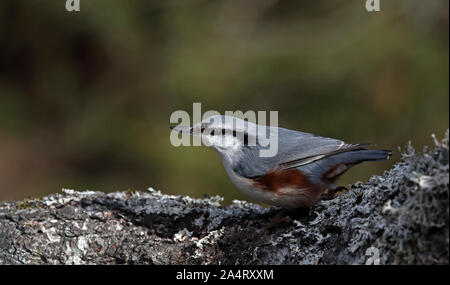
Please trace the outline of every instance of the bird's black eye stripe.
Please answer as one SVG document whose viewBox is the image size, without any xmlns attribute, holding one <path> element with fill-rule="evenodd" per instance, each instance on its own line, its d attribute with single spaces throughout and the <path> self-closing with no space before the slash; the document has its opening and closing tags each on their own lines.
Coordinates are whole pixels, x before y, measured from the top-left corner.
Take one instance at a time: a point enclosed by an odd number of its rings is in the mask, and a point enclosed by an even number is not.
<svg viewBox="0 0 450 285">
<path fill-rule="evenodd" d="M 226 133 L 226 129 L 221 129 L 220 131 L 222 135 L 225 135 Z M 234 130 L 232 132 L 233 137 L 237 137 L 237 132 L 238 131 Z M 247 141 L 248 141 L 248 135 L 245 131 L 244 136 L 244 140 Z M 209 135 L 214 136 L 216 133 L 216 131 L 214 131 Z M 201 128 L 201 129 L 202 134 L 205 130 L 205 128 Z"/>
</svg>

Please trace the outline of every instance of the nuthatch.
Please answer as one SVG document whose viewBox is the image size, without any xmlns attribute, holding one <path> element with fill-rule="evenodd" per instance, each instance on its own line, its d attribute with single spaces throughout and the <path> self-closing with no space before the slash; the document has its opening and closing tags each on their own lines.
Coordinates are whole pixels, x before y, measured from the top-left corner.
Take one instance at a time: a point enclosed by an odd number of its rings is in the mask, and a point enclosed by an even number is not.
<svg viewBox="0 0 450 285">
<path fill-rule="evenodd" d="M 252 198 L 260 202 L 281 207 L 285 209 L 293 209 L 313 205 L 325 190 L 332 191 L 338 188 L 336 182 L 348 169 L 364 161 L 381 161 L 389 158 L 391 151 L 385 150 L 369 150 L 364 148 L 370 144 L 348 144 L 340 140 L 323 137 L 307 133 L 276 127 L 259 125 L 234 117 L 217 115 L 208 118 L 190 127 L 175 126 L 171 129 L 195 136 L 201 136 L 203 142 L 212 147 L 220 154 L 226 171 L 236 187 Z M 258 134 L 270 135 L 277 134 L 278 151 L 273 157 L 261 157 L 260 152 L 262 148 Z"/>
</svg>

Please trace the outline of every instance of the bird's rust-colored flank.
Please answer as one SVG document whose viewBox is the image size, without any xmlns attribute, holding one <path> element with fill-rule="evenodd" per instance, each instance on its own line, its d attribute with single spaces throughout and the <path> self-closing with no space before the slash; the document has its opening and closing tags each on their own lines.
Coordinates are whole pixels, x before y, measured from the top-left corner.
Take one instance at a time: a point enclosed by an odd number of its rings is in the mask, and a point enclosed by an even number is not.
<svg viewBox="0 0 450 285">
<path fill-rule="evenodd" d="M 259 188 L 264 190 L 276 192 L 281 189 L 286 188 L 309 189 L 314 190 L 318 187 L 309 180 L 300 170 L 294 169 L 287 170 L 269 172 L 262 176 L 258 177 L 254 179 L 254 185 Z"/>
</svg>

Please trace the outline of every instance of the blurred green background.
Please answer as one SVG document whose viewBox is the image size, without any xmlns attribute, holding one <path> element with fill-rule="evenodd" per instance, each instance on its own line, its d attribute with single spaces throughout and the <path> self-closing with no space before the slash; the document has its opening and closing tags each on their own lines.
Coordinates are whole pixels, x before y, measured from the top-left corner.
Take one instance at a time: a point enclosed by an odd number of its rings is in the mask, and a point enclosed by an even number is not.
<svg viewBox="0 0 450 285">
<path fill-rule="evenodd" d="M 202 102 L 202 111 L 253 110 L 279 110 L 279 126 L 337 138 L 350 142 L 375 142 L 379 148 L 395 150 L 393 158 L 387 162 L 362 164 L 348 172 L 341 181 L 342 185 L 366 180 L 373 174 L 381 174 L 400 158 L 397 146 L 404 146 L 409 139 L 420 149 L 425 145 L 433 145 L 429 134 L 434 133 L 440 138 L 449 124 L 449 9 L 447 0 L 381 0 L 381 12 L 367 13 L 364 0 L 302 1 L 273 0 L 249 1 L 236 0 L 212 1 L 81 0 L 81 12 L 71 14 L 65 10 L 65 1 L 1 0 L 0 5 L 0 200 L 22 199 L 28 196 L 40 196 L 66 188 L 111 191 L 152 187 L 168 194 L 185 194 L 195 197 L 222 195 L 228 204 L 233 199 L 248 199 L 235 188 L 226 175 L 218 155 L 205 147 L 173 147 L 169 140 L 169 116 L 175 110 L 192 111 L 192 102 Z"/>
</svg>

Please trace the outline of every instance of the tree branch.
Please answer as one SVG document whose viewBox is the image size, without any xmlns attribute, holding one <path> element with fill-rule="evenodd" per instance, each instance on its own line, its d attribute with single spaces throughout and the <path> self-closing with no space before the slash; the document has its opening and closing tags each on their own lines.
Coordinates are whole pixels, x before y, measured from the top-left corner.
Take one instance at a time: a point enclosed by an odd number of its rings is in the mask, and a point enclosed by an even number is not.
<svg viewBox="0 0 450 285">
<path fill-rule="evenodd" d="M 382 176 L 374 176 L 365 184 L 359 182 L 351 186 L 349 192 L 341 194 L 332 200 L 324 200 L 293 215 L 291 220 L 269 229 L 264 227 L 277 212 L 278 208 L 264 208 L 254 204 L 238 201 L 227 207 L 219 205 L 223 198 L 195 199 L 184 196 L 167 196 L 151 189 L 146 192 L 125 191 L 106 194 L 92 191 L 80 192 L 68 190 L 41 198 L 0 204 L 0 264 L 277 264 L 363 264 L 370 262 L 385 264 L 449 264 L 449 160 L 448 131 L 441 143 L 435 139 L 435 148 L 420 154 L 416 153 L 410 143 L 400 162 Z"/>
</svg>

